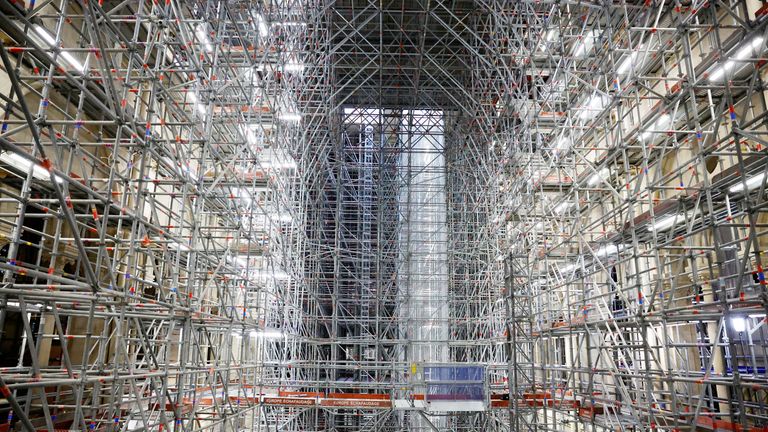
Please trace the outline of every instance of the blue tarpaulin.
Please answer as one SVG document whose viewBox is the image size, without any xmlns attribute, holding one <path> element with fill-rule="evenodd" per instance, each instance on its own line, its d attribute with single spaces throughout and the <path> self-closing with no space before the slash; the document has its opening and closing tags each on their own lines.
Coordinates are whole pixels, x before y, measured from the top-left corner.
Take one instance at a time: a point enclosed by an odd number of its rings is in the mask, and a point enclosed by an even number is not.
<svg viewBox="0 0 768 432">
<path fill-rule="evenodd" d="M 482 366 L 430 366 L 424 368 L 424 378 L 427 385 L 427 400 L 476 400 L 480 401 L 484 400 L 484 384 L 485 368 Z"/>
</svg>

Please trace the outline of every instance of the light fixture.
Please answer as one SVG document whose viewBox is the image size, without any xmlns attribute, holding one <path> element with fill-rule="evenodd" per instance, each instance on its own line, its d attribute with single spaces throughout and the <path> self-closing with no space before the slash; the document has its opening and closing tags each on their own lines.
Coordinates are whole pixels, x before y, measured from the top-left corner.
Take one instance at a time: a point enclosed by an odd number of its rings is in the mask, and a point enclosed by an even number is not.
<svg viewBox="0 0 768 432">
<path fill-rule="evenodd" d="M 748 317 L 754 319 L 763 319 L 767 316 L 766 315 L 765 313 L 758 313 L 754 314 L 749 314 Z"/>
<path fill-rule="evenodd" d="M 26 173 L 32 168 L 32 172 L 33 178 L 43 181 L 50 181 L 50 174 L 44 167 L 34 163 L 23 157 L 18 154 L 7 151 L 0 153 L 0 161 Z M 64 179 L 56 175 L 54 177 L 56 183 L 63 183 Z"/>
<path fill-rule="evenodd" d="M 231 196 L 235 199 L 240 201 L 244 207 L 250 207 L 252 203 L 252 196 L 248 189 L 243 188 L 239 188 L 233 187 L 231 190 Z"/>
<path fill-rule="evenodd" d="M 226 259 L 228 263 L 235 264 L 237 269 L 237 266 L 242 267 L 247 267 L 248 263 L 248 260 L 241 257 L 228 257 Z"/>
<path fill-rule="evenodd" d="M 732 70 L 736 65 L 736 61 L 744 61 L 755 55 L 759 55 L 763 51 L 759 49 L 763 46 L 763 36 L 759 36 L 747 43 L 737 51 L 732 60 L 728 60 L 716 68 L 713 72 L 709 74 L 709 81 L 715 81 L 724 77 L 726 73 Z"/>
<path fill-rule="evenodd" d="M 606 166 L 594 174 L 587 180 L 587 184 L 590 186 L 594 186 L 598 184 L 604 180 L 608 175 L 609 174 L 609 170 Z"/>
<path fill-rule="evenodd" d="M 653 224 L 648 227 L 648 231 L 659 231 L 667 229 L 677 224 L 680 220 L 684 220 L 683 219 L 682 215 L 677 214 L 668 216 L 659 220 Z"/>
<path fill-rule="evenodd" d="M 292 159 L 284 161 L 262 161 L 260 165 L 264 168 L 275 169 L 283 169 L 287 170 L 291 169 L 295 169 L 297 166 L 296 162 Z"/>
<path fill-rule="evenodd" d="M 259 77 L 256 72 L 256 68 L 252 67 L 240 68 L 243 70 L 237 75 L 237 80 L 245 86 L 256 87 L 259 82 Z"/>
<path fill-rule="evenodd" d="M 558 214 L 562 214 L 570 208 L 572 204 L 572 203 L 567 201 L 562 203 L 558 205 L 553 209 L 554 213 Z"/>
<path fill-rule="evenodd" d="M 292 156 L 285 150 L 276 148 L 270 148 L 260 153 L 259 166 L 264 169 L 282 170 L 295 169 L 297 166 L 296 162 Z"/>
<path fill-rule="evenodd" d="M 638 54 L 638 51 L 634 51 L 628 55 L 620 64 L 616 71 L 620 75 L 628 73 L 634 62 Z"/>
<path fill-rule="evenodd" d="M 204 116 L 205 116 L 206 112 L 206 108 L 203 104 L 199 103 L 196 93 L 193 92 L 191 93 L 188 92 L 188 98 L 193 105 L 195 106 L 198 113 Z"/>
<path fill-rule="evenodd" d="M 257 27 L 259 32 L 260 37 L 267 37 L 269 33 L 269 25 L 266 20 L 262 14 L 256 14 Z"/>
<path fill-rule="evenodd" d="M 278 219 L 279 221 L 285 223 L 294 221 L 293 220 L 293 216 L 289 213 L 284 212 L 278 214 Z"/>
<path fill-rule="evenodd" d="M 300 73 L 304 71 L 305 69 L 305 65 L 296 61 L 288 61 L 283 67 L 283 71 L 286 72 L 293 72 Z"/>
<path fill-rule="evenodd" d="M 560 269 L 560 271 L 562 274 L 566 274 L 573 273 L 576 269 L 577 271 L 578 266 L 576 263 L 572 263 L 574 264 L 570 264 Z"/>
<path fill-rule="evenodd" d="M 608 97 L 600 94 L 593 94 L 580 108 L 581 111 L 578 117 L 583 120 L 588 120 L 594 118 L 598 114 L 608 105 L 609 101 Z"/>
<path fill-rule="evenodd" d="M 686 218 L 690 213 L 684 213 L 682 214 L 674 214 L 663 218 L 658 220 L 652 224 L 648 227 L 648 231 L 663 231 L 673 227 Z M 695 217 L 695 214 L 692 216 Z"/>
<path fill-rule="evenodd" d="M 765 181 L 766 177 L 766 173 L 764 172 L 753 176 L 749 178 L 744 182 L 740 181 L 729 188 L 729 192 L 734 194 L 743 192 L 746 183 L 746 191 L 749 191 L 758 187 L 762 185 Z"/>
<path fill-rule="evenodd" d="M 574 57 L 580 58 L 586 56 L 590 52 L 593 47 L 596 40 L 599 34 L 598 30 L 593 29 L 586 34 L 586 36 L 580 37 L 576 45 L 573 53 Z"/>
<path fill-rule="evenodd" d="M 758 49 L 762 46 L 764 40 L 762 36 L 758 36 L 739 50 L 736 54 L 735 58 L 738 60 L 744 60 L 748 59 L 755 54 L 758 53 Z"/>
<path fill-rule="evenodd" d="M 301 21 L 284 21 L 280 22 L 276 22 L 272 24 L 276 26 L 289 27 L 297 27 L 295 26 L 302 27 L 306 27 L 308 23 Z"/>
<path fill-rule="evenodd" d="M 282 112 L 278 114 L 278 118 L 281 120 L 288 122 L 300 122 L 303 116 L 299 113 L 293 112 Z"/>
<path fill-rule="evenodd" d="M 558 35 L 558 31 L 554 29 L 550 29 L 552 30 L 547 31 L 546 36 L 545 34 L 544 40 L 540 45 L 539 49 L 543 52 L 545 52 L 549 43 L 551 43 L 557 40 Z"/>
<path fill-rule="evenodd" d="M 182 252 L 187 252 L 191 251 L 190 247 L 186 244 L 178 243 L 174 241 L 174 242 L 169 243 L 167 244 L 169 248 L 172 248 Z"/>
<path fill-rule="evenodd" d="M 79 61 L 70 53 L 65 51 L 60 51 L 60 57 L 64 59 L 73 69 L 78 71 L 84 74 L 85 66 Z M 55 39 L 47 30 L 42 27 L 38 25 L 34 25 L 33 27 L 36 33 L 51 47 L 55 47 L 56 43 Z"/>
<path fill-rule="evenodd" d="M 256 332 L 256 337 L 261 337 L 265 339 L 278 339 L 283 338 L 284 334 L 281 330 L 277 329 L 269 328 L 264 329 Z"/>
<path fill-rule="evenodd" d="M 253 129 L 253 127 L 244 127 L 240 130 L 242 130 L 245 137 L 247 143 L 252 146 L 256 145 L 258 141 Z"/>
<path fill-rule="evenodd" d="M 43 303 L 38 303 L 32 304 L 26 301 L 24 303 L 25 307 L 28 312 L 33 311 L 37 312 L 41 310 L 41 309 L 50 310 L 50 307 L 46 307 Z M 11 301 L 6 301 L 6 307 L 21 308 L 21 302 Z M 58 339 L 55 335 L 53 339 Z"/>
<path fill-rule="evenodd" d="M 671 117 L 668 113 L 664 113 L 659 117 L 649 129 L 645 131 L 640 134 L 640 140 L 644 141 L 650 138 L 655 134 L 666 129 L 670 126 L 671 122 Z"/>
<path fill-rule="evenodd" d="M 290 275 L 286 272 L 282 270 L 274 270 L 271 275 L 272 278 L 276 280 L 286 280 L 290 279 Z"/>
<path fill-rule="evenodd" d="M 189 179 L 194 179 L 193 175 L 192 174 L 192 169 L 190 165 L 186 164 L 179 167 L 182 175 L 186 178 Z"/>
<path fill-rule="evenodd" d="M 257 146 L 263 143 L 264 136 L 262 130 L 264 127 L 264 125 L 254 124 L 248 125 L 241 125 L 239 128 L 244 137 L 247 143 L 252 146 Z M 260 149 L 256 151 L 262 151 Z"/>
<path fill-rule="evenodd" d="M 572 143 L 570 139 L 570 138 L 565 135 L 561 135 L 558 139 L 555 145 L 554 149 L 559 152 L 559 151 L 563 151 L 568 149 L 571 147 Z"/>
<path fill-rule="evenodd" d="M 593 253 L 594 258 L 602 258 L 616 255 L 628 247 L 625 245 L 608 244 L 603 246 Z"/>
<path fill-rule="evenodd" d="M 637 69 L 642 65 L 649 52 L 653 52 L 655 44 L 651 42 L 648 43 L 640 44 L 630 53 L 622 59 L 616 71 L 618 75 L 625 75 L 630 73 L 633 66 Z M 642 54 L 643 57 L 638 64 L 638 60 Z"/>
<path fill-rule="evenodd" d="M 577 45 L 576 49 L 574 51 L 574 57 L 582 57 L 587 51 L 584 41 L 580 41 Z"/>
<path fill-rule="evenodd" d="M 555 29 L 552 29 L 547 32 L 546 39 L 547 42 L 552 42 L 556 40 L 558 35 L 559 31 Z"/>
<path fill-rule="evenodd" d="M 277 269 L 272 270 L 256 270 L 252 275 L 262 280 L 269 280 L 284 281 L 290 279 L 290 275 L 283 270 Z"/>
<path fill-rule="evenodd" d="M 206 33 L 205 25 L 201 23 L 201 24 L 197 26 L 195 32 L 198 38 L 202 43 L 204 47 L 205 51 L 209 52 L 209 53 L 213 51 L 213 47 Z"/>
<path fill-rule="evenodd" d="M 724 75 L 726 71 L 730 71 L 735 64 L 733 60 L 727 60 L 726 63 L 716 69 L 709 77 L 710 81 L 715 81 L 720 79 Z"/>
<path fill-rule="evenodd" d="M 731 317 L 731 324 L 734 331 L 738 332 L 742 332 L 746 331 L 747 323 L 746 324 L 746 319 L 743 317 L 738 316 L 736 317 Z"/>
</svg>

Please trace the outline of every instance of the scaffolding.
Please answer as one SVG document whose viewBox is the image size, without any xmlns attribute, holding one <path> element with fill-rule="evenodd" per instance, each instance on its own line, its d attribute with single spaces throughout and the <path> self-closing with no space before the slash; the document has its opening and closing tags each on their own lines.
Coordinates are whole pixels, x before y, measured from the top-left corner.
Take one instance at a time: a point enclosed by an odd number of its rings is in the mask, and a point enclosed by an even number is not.
<svg viewBox="0 0 768 432">
<path fill-rule="evenodd" d="M 306 28 L 308 21 L 298 8 L 230 2 L 13 2 L 2 5 L 3 119 L 0 160 L 3 168 L 2 195 L 3 281 L 0 312 L 3 334 L 3 368 L 0 374 L 8 426 L 18 424 L 23 430 L 86 429 L 111 430 L 262 429 L 277 422 L 299 421 L 260 409 L 259 396 L 292 381 L 305 379 L 290 369 L 290 362 L 302 356 L 308 334 L 302 304 L 306 296 L 304 219 L 309 198 L 303 185 L 298 106 L 314 92 L 302 85 L 322 85 L 322 80 L 303 79 L 297 58 L 306 55 L 307 64 L 318 64 L 302 47 L 321 36 Z"/>
<path fill-rule="evenodd" d="M 470 0 L 98 0 L 18 0 L 0 3 L 0 271 L 0 422 L 0 430 L 220 431 L 768 431 L 768 299 L 762 262 L 766 248 L 767 112 L 765 88 L 768 8 L 758 0 L 601 2 Z"/>
<path fill-rule="evenodd" d="M 527 134 L 511 136 L 512 152 L 497 156 L 512 161 L 498 172 L 517 179 L 501 183 L 514 201 L 505 206 L 507 282 L 510 298 L 514 379 L 513 402 L 518 430 L 617 430 L 763 430 L 766 426 L 765 285 L 762 262 L 765 246 L 765 95 L 762 83 L 765 47 L 765 6 L 759 2 L 618 5 L 590 8 L 542 6 L 536 25 L 540 35 L 530 47 L 526 91 L 537 95 Z"/>
</svg>

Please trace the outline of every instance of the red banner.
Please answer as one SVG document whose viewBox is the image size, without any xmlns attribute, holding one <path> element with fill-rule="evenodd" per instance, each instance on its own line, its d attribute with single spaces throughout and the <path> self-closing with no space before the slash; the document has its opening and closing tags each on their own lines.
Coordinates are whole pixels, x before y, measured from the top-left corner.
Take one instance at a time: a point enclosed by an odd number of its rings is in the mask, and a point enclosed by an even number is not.
<svg viewBox="0 0 768 432">
<path fill-rule="evenodd" d="M 315 400 L 308 398 L 298 398 L 276 397 L 265 397 L 262 402 L 267 405 L 299 406 L 315 406 Z"/>
<path fill-rule="evenodd" d="M 320 406 L 331 407 L 363 408 L 383 408 L 387 409 L 392 407 L 391 401 L 387 400 L 364 400 L 342 399 L 324 399 L 320 401 Z"/>
</svg>

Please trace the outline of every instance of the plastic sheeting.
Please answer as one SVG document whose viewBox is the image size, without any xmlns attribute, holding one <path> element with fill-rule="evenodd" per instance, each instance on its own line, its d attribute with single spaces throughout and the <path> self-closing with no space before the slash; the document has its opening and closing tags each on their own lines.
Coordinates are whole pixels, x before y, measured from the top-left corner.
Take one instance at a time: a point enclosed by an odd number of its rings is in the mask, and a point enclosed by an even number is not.
<svg viewBox="0 0 768 432">
<path fill-rule="evenodd" d="M 483 366 L 431 366 L 429 367 L 424 367 L 424 379 L 427 385 L 427 392 L 426 397 L 427 401 L 441 400 L 452 401 L 485 401 L 484 384 L 485 370 Z"/>
<path fill-rule="evenodd" d="M 404 150 L 401 157 L 400 170 L 404 183 L 400 197 L 401 218 L 400 249 L 402 264 L 399 274 L 400 293 L 405 297 L 403 314 L 407 324 L 403 330 L 410 343 L 406 355 L 409 362 L 418 364 L 447 362 L 449 355 L 447 342 L 449 337 L 448 312 L 448 287 L 446 206 L 443 113 L 438 111 L 405 111 L 402 119 L 400 137 Z M 411 419 L 411 431 L 432 430 L 423 418 L 416 416 Z M 445 420 L 437 417 L 432 423 L 441 431 Z M 421 393 L 426 389 L 418 389 Z"/>
<path fill-rule="evenodd" d="M 436 363 L 448 361 L 448 349 L 447 342 L 449 335 L 447 299 L 448 295 L 447 238 L 443 118 L 441 112 L 431 111 L 404 112 L 400 138 L 405 148 L 401 160 L 401 170 L 407 182 L 401 192 L 402 227 L 400 233 L 401 257 L 404 261 L 400 274 L 401 292 L 408 297 L 407 308 L 408 327 L 405 334 L 411 342 L 408 357 L 409 361 L 416 363 Z"/>
</svg>

